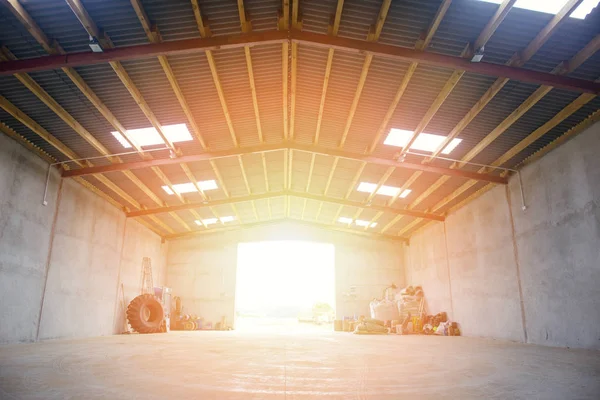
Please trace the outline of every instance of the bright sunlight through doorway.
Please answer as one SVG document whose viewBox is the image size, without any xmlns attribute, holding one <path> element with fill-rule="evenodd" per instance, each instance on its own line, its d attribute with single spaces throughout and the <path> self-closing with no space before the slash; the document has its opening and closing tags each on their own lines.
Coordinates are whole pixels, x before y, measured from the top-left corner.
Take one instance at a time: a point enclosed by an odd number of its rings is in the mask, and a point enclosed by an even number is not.
<svg viewBox="0 0 600 400">
<path fill-rule="evenodd" d="M 335 318 L 335 274 L 334 265 L 335 249 L 333 244 L 302 241 L 266 241 L 263 242 L 239 243 L 238 250 L 235 309 L 236 313 L 235 330 L 251 331 L 304 332 L 314 332 L 333 329 L 332 325 Z"/>
</svg>

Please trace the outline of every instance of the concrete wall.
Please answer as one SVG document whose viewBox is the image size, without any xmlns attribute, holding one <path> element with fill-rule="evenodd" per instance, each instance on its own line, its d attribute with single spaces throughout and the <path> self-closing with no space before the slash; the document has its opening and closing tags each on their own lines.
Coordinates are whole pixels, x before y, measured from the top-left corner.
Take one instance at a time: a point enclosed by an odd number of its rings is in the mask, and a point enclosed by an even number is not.
<svg viewBox="0 0 600 400">
<path fill-rule="evenodd" d="M 331 243 L 335 245 L 336 301 L 336 310 L 338 317 L 357 314 L 369 314 L 368 304 L 373 297 L 381 297 L 383 290 L 393 282 L 400 286 L 404 284 L 403 258 L 403 249 L 401 244 L 397 242 L 381 241 L 339 232 L 333 232 L 294 223 L 282 223 L 274 225 L 205 236 L 199 236 L 170 241 L 169 245 L 167 275 L 167 284 L 172 287 L 175 295 L 180 296 L 186 313 L 194 313 L 214 323 L 220 320 L 221 316 L 226 316 L 228 321 L 233 321 L 235 300 L 235 283 L 237 263 L 237 248 L 239 243 L 272 240 L 304 240 Z M 347 297 L 351 286 L 356 286 L 356 297 Z"/>
<path fill-rule="evenodd" d="M 412 284 L 423 284 L 431 312 L 447 311 L 460 323 L 465 335 L 493 337 L 546 345 L 600 349 L 600 157 L 600 124 L 595 124 L 586 131 L 521 171 L 528 209 L 522 210 L 517 178 L 511 179 L 507 187 L 496 187 L 449 216 L 445 222 L 429 226 L 412 236 L 408 252 L 407 281 Z"/>
<path fill-rule="evenodd" d="M 123 331 L 123 321 L 117 301 L 117 289 L 121 279 L 124 283 L 127 303 L 139 287 L 142 256 L 149 256 L 154 260 L 155 283 L 164 283 L 167 245 L 161 245 L 159 237 L 134 220 L 127 220 L 121 211 L 72 180 L 61 181 L 57 173 L 52 173 L 48 193 L 48 206 L 42 205 L 47 164 L 6 136 L 0 135 L 0 321 L 0 343 L 35 341 L 39 339 L 106 335 Z"/>
<path fill-rule="evenodd" d="M 31 341 L 36 339 L 39 314 L 46 273 L 47 261 L 59 182 L 57 175 L 52 175 L 48 196 L 51 201 L 45 208 L 42 204 L 47 164 L 7 137 L 0 133 L 0 322 L 0 342 Z"/>
</svg>

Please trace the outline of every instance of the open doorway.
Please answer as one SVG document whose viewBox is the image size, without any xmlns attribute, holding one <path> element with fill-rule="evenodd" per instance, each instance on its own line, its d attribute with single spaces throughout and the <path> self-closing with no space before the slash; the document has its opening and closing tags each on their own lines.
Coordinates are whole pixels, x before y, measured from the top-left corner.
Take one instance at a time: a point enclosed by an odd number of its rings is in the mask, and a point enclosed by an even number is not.
<svg viewBox="0 0 600 400">
<path fill-rule="evenodd" d="M 238 244 L 238 249 L 235 307 L 236 320 L 235 325 L 236 330 L 253 331 L 287 332 L 332 330 L 332 324 L 335 317 L 335 250 L 332 244 L 303 241 L 264 241 Z"/>
</svg>

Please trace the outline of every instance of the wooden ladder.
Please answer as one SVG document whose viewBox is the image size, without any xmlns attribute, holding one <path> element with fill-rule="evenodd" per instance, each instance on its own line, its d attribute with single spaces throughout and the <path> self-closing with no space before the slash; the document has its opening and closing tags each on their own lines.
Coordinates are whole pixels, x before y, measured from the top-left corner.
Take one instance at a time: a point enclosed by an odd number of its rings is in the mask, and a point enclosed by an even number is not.
<svg viewBox="0 0 600 400">
<path fill-rule="evenodd" d="M 140 282 L 141 290 L 141 294 L 154 294 L 152 273 L 151 260 L 149 257 L 144 257 L 142 263 L 142 272 Z"/>
</svg>

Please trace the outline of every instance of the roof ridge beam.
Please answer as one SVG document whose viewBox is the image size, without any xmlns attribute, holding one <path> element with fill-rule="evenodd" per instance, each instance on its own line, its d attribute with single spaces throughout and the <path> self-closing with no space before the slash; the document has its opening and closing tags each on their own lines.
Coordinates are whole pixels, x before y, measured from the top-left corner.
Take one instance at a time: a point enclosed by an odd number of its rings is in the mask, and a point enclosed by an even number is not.
<svg viewBox="0 0 600 400">
<path fill-rule="evenodd" d="M 600 84 L 580 79 L 562 76 L 511 66 L 484 62 L 474 63 L 459 57 L 427 52 L 374 42 L 330 36 L 321 34 L 293 30 L 289 32 L 275 30 L 230 36 L 218 36 L 202 39 L 187 39 L 154 44 L 119 47 L 107 50 L 102 53 L 84 52 L 11 61 L 0 64 L 0 75 L 8 75 L 20 72 L 27 72 L 77 66 L 100 64 L 108 62 L 151 57 L 161 55 L 193 53 L 218 49 L 243 47 L 247 45 L 259 45 L 286 42 L 291 39 L 293 43 L 305 43 L 317 46 L 365 53 L 380 57 L 410 61 L 493 76 L 501 76 L 506 78 L 530 83 L 550 85 L 572 91 L 596 94 L 600 93 Z"/>
<path fill-rule="evenodd" d="M 232 197 L 220 200 L 214 200 L 207 202 L 200 202 L 146 209 L 128 212 L 126 217 L 136 217 L 185 210 L 207 208 L 222 205 L 266 199 L 288 196 L 304 199 L 320 201 L 347 206 L 374 210 L 394 214 L 405 215 L 439 221 L 444 221 L 444 216 L 439 214 L 429 213 L 375 205 L 369 205 L 359 202 L 331 197 L 315 195 L 309 193 L 286 190 L 276 192 L 270 192 L 259 194 L 253 194 L 246 196 Z"/>
<path fill-rule="evenodd" d="M 488 175 L 454 169 L 433 166 L 419 163 L 401 162 L 390 159 L 379 158 L 363 154 L 337 150 L 320 146 L 304 145 L 286 142 L 281 144 L 240 148 L 218 152 L 183 156 L 173 159 L 169 158 L 149 160 L 70 170 L 63 173 L 63 177 L 72 177 L 123 170 L 130 170 L 146 168 L 159 165 L 169 165 L 189 162 L 206 161 L 223 158 L 256 153 L 288 150 L 293 151 L 299 151 L 347 159 L 374 164 L 446 175 L 456 176 L 501 184 L 506 184 L 506 178 L 493 175 Z"/>
</svg>

